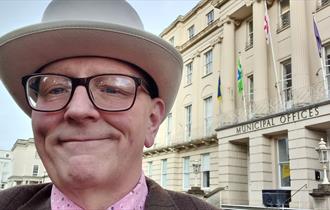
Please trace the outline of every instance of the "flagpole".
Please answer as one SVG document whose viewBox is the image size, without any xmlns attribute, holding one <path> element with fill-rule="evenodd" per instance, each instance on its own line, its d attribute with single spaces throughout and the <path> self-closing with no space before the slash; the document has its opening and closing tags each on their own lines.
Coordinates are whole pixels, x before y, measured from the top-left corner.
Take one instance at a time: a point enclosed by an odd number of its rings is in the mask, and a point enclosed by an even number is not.
<svg viewBox="0 0 330 210">
<path fill-rule="evenodd" d="M 324 89 L 325 93 L 325 97 L 328 97 L 329 95 L 327 90 L 328 88 L 327 89 L 326 73 L 325 66 L 323 62 L 322 51 L 322 46 L 320 46 L 320 49 L 318 45 L 318 50 L 322 72 L 323 78 Z M 318 33 L 318 29 L 314 27 L 318 27 L 316 25 L 315 13 L 311 14 L 313 15 L 313 24 L 315 37 L 318 38 L 315 36 L 319 36 L 319 34 L 315 35 L 317 29 L 317 33 Z M 321 43 L 317 43 L 317 45 L 319 44 L 321 45 Z M 318 37 L 319 39 L 321 38 L 319 37 Z M 321 41 L 320 39 L 319 41 Z"/>
<path fill-rule="evenodd" d="M 274 72 L 275 78 L 275 88 L 277 89 L 277 93 L 280 105 L 281 110 L 283 110 L 284 106 L 280 92 L 280 88 L 278 86 L 277 66 L 276 65 L 274 52 L 273 47 L 273 45 L 271 33 L 270 26 L 270 25 L 268 21 L 269 29 L 269 41 L 271 50 L 273 65 Z M 264 0 L 265 10 L 266 16 L 269 22 L 269 16 L 268 13 L 266 0 Z"/>
<path fill-rule="evenodd" d="M 246 119 L 247 121 L 248 119 L 246 104 L 245 92 L 244 89 L 245 89 L 244 86 L 244 81 L 243 84 L 243 92 L 242 90 L 243 94 L 242 92 L 243 102 L 243 106 Z M 237 69 L 238 68 L 239 68 L 238 66 L 240 65 L 241 67 L 240 56 L 241 52 L 239 52 L 238 59 Z M 241 78 L 242 76 L 241 80 L 243 81 L 243 71 L 241 68 L 241 74 L 242 72 Z"/>
</svg>

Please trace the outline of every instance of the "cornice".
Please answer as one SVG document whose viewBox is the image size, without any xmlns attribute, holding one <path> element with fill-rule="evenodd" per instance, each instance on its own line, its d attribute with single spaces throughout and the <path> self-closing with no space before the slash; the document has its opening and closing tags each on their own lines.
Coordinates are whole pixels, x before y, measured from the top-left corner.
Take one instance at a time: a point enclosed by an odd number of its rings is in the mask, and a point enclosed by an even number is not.
<svg viewBox="0 0 330 210">
<path fill-rule="evenodd" d="M 218 145 L 218 140 L 216 137 L 216 135 L 212 135 L 212 136 L 202 138 L 178 144 L 168 146 L 159 148 L 151 149 L 144 151 L 143 154 L 144 157 L 149 157 L 158 155 L 162 154 L 173 153 L 177 153 L 182 151 L 186 151 L 192 149 L 196 149 L 205 146 L 209 146 Z"/>
<path fill-rule="evenodd" d="M 222 24 L 220 24 L 220 19 L 218 19 L 216 20 L 201 31 L 194 36 L 194 37 L 187 41 L 182 45 L 176 48 L 178 49 L 180 53 L 182 53 L 198 42 L 217 29 L 221 27 Z"/>
</svg>

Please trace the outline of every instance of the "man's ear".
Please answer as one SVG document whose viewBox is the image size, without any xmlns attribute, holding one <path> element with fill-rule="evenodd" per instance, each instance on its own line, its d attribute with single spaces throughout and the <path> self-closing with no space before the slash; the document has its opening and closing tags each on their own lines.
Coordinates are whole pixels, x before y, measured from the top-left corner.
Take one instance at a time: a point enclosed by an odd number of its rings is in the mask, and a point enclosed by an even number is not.
<svg viewBox="0 0 330 210">
<path fill-rule="evenodd" d="M 154 141 L 160 125 L 164 117 L 165 113 L 165 105 L 162 99 L 158 98 L 153 99 L 153 104 L 152 104 L 149 116 L 148 125 L 144 146 L 149 148 L 150 147 L 154 144 Z"/>
</svg>

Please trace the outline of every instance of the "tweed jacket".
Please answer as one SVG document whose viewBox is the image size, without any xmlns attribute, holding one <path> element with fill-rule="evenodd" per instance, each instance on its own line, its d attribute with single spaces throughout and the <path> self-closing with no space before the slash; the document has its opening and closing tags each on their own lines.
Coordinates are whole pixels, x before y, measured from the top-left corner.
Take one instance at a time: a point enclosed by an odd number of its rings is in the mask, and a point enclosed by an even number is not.
<svg viewBox="0 0 330 210">
<path fill-rule="evenodd" d="M 7 210 L 51 210 L 50 199 L 52 185 L 53 184 L 50 183 L 46 184 L 32 185 L 20 186 L 5 190 L 0 191 L 0 209 Z M 147 178 L 148 193 L 145 204 L 145 210 L 217 210 L 217 208 L 193 196 L 183 193 L 166 190 L 162 188 L 156 183 L 152 179 Z"/>
</svg>

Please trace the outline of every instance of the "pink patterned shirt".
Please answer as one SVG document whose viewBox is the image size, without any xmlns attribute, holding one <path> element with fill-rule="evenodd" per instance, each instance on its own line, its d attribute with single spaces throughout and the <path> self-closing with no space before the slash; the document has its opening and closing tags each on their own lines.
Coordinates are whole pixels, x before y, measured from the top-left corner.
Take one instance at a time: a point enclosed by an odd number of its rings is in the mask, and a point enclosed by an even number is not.
<svg viewBox="0 0 330 210">
<path fill-rule="evenodd" d="M 137 184 L 132 191 L 131 191 L 127 194 L 121 199 L 117 202 L 106 209 L 108 210 L 143 210 L 147 194 L 148 194 L 148 189 L 146 184 L 146 180 L 144 175 L 143 172 Z M 68 198 L 54 185 L 53 184 L 51 195 L 51 210 L 83 210 L 82 208 L 77 205 Z"/>
</svg>

